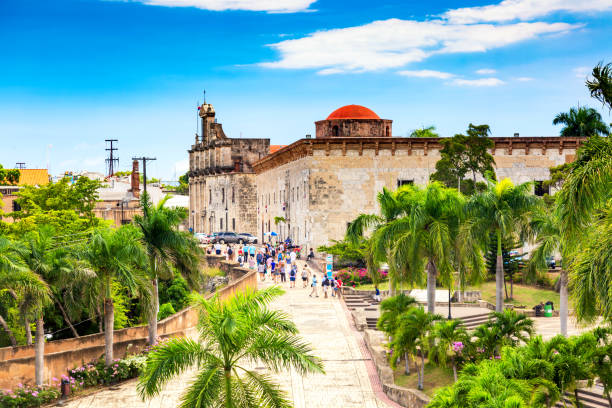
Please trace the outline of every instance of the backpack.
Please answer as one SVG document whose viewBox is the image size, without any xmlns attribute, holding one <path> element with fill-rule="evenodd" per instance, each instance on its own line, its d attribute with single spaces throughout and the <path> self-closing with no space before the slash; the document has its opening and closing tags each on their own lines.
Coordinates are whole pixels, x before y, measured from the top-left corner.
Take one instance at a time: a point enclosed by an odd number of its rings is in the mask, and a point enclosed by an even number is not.
<svg viewBox="0 0 612 408">
<path fill-rule="evenodd" d="M 228 253 L 229 256 L 233 255 L 233 250 L 230 248 L 229 248 L 227 253 Z"/>
<path fill-rule="evenodd" d="M 295 270 L 292 269 L 290 272 L 290 276 L 293 277 L 295 277 Z"/>
</svg>

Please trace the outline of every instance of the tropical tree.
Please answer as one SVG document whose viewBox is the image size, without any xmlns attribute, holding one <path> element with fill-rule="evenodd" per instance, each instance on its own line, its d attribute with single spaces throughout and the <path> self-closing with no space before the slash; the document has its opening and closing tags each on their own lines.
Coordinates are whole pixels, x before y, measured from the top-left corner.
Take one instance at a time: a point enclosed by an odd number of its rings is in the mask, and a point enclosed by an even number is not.
<svg viewBox="0 0 612 408">
<path fill-rule="evenodd" d="M 148 398 L 159 394 L 164 385 L 180 373 L 193 366 L 197 366 L 199 371 L 181 398 L 180 408 L 205 407 L 290 407 L 291 403 L 279 386 L 272 381 L 271 377 L 246 368 L 246 363 L 264 365 L 276 374 L 283 369 L 293 368 L 301 374 L 324 372 L 322 361 L 312 354 L 312 348 L 297 335 L 297 329 L 286 313 L 266 308 L 269 302 L 283 293 L 279 287 L 271 287 L 260 291 L 239 292 L 223 302 L 217 295 L 209 300 L 195 294 L 195 306 L 199 312 L 199 342 L 188 338 L 174 338 L 156 346 L 148 356 L 138 387 L 141 397 Z"/>
<path fill-rule="evenodd" d="M 153 207 L 148 195 L 145 191 L 141 197 L 142 216 L 138 215 L 134 216 L 134 224 L 141 230 L 141 241 L 146 251 L 148 262 L 148 271 L 152 286 L 151 303 L 149 313 L 149 344 L 155 344 L 157 337 L 157 323 L 159 307 L 158 278 L 169 279 L 173 276 L 173 267 L 184 277 L 192 289 L 199 289 L 200 280 L 199 265 L 199 256 L 201 251 L 195 240 L 189 234 L 178 231 L 178 226 L 187 216 L 186 210 L 180 207 L 167 209 L 164 205 L 171 196 L 167 196 Z"/>
<path fill-rule="evenodd" d="M 425 188 L 412 187 L 400 192 L 398 198 L 406 215 L 390 221 L 378 229 L 373 236 L 381 253 L 385 248 L 391 248 L 391 263 L 410 269 L 413 275 L 422 275 L 425 268 L 427 272 L 427 308 L 429 313 L 434 313 L 436 283 L 438 275 L 449 286 L 453 280 L 454 260 L 465 259 L 460 254 L 479 253 L 475 246 L 471 252 L 465 249 L 461 252 L 455 251 L 455 241 L 463 214 L 464 198 L 457 190 L 444 187 L 441 183 L 429 183 Z M 480 275 L 484 269 L 480 257 L 471 256 L 472 263 L 466 263 L 466 268 L 473 270 Z"/>
<path fill-rule="evenodd" d="M 601 114 L 592 108 L 584 107 L 580 107 L 576 108 L 572 107 L 568 112 L 559 113 L 553 120 L 553 125 L 564 125 L 560 133 L 561 136 L 576 136 L 587 137 L 596 135 L 603 136 L 607 135 L 609 132 L 609 128 L 602 120 Z"/>
<path fill-rule="evenodd" d="M 146 264 L 146 254 L 140 242 L 141 234 L 136 228 L 130 225 L 125 225 L 118 229 L 101 228 L 94 231 L 88 243 L 84 247 L 80 254 L 81 259 L 87 262 L 95 274 L 90 282 L 92 291 L 98 294 L 98 298 L 102 299 L 104 307 L 105 355 L 105 362 L 108 367 L 113 361 L 114 316 L 113 283 L 117 282 L 121 284 L 129 294 L 142 296 L 146 301 L 150 301 L 150 284 L 143 269 Z"/>
<path fill-rule="evenodd" d="M 398 328 L 398 320 L 401 315 L 417 304 L 415 299 L 402 293 L 401 294 L 384 299 L 380 304 L 380 316 L 377 321 L 377 328 L 386 333 L 391 340 Z M 409 360 L 409 352 L 404 353 L 405 363 L 405 370 L 406 374 L 410 374 Z"/>
<path fill-rule="evenodd" d="M 456 354 L 462 349 L 464 344 L 468 339 L 468 335 L 460 320 L 445 320 L 435 324 L 431 333 L 432 340 L 429 352 L 429 361 L 435 361 L 442 366 L 446 366 L 448 359 L 450 358 L 455 383 L 457 380 L 457 375 Z"/>
<path fill-rule="evenodd" d="M 588 139 L 578 150 L 576 160 L 570 164 L 565 182 L 556 196 L 556 210 L 564 243 L 572 249 L 569 265 L 569 286 L 574 302 L 577 317 L 581 320 L 592 321 L 600 315 L 609 322 L 612 318 L 612 250 L 612 138 L 595 136 Z"/>
<path fill-rule="evenodd" d="M 502 345 L 515 346 L 520 342 L 527 342 L 534 333 L 534 322 L 523 313 L 519 313 L 511 309 L 507 309 L 502 312 L 494 312 L 493 314 L 494 320 L 489 322 L 488 325 L 493 326 L 499 329 L 498 333 L 500 337 Z"/>
<path fill-rule="evenodd" d="M 439 134 L 434 130 L 436 130 L 435 126 L 431 125 L 433 126 L 423 127 L 418 129 L 414 129 L 410 134 L 409 137 L 414 138 L 420 138 L 429 137 L 438 138 Z"/>
<path fill-rule="evenodd" d="M 388 262 L 390 267 L 389 272 L 389 290 L 390 294 L 394 294 L 397 281 L 402 277 L 398 276 L 400 270 L 406 270 L 396 268 L 389 259 L 389 242 L 378 242 L 378 237 L 375 236 L 376 231 L 384 226 L 391 221 L 396 219 L 406 214 L 403 204 L 399 197 L 402 192 L 411 189 L 411 186 L 402 186 L 395 191 L 391 191 L 385 188 L 377 195 L 377 199 L 380 210 L 380 215 L 374 214 L 360 214 L 348 225 L 346 235 L 346 240 L 354 246 L 358 245 L 367 238 L 371 246 L 371 263 Z M 368 238 L 366 236 L 371 229 L 373 231 Z"/>
<path fill-rule="evenodd" d="M 393 351 L 391 358 L 391 365 L 394 369 L 399 358 L 407 353 L 410 355 L 419 355 L 421 363 L 416 362 L 416 366 L 418 377 L 418 383 L 417 388 L 421 391 L 424 387 L 424 375 L 425 357 L 428 351 L 430 344 L 430 334 L 434 322 L 443 318 L 439 315 L 425 312 L 422 307 L 413 307 L 399 317 L 394 337 L 390 345 Z"/>
<path fill-rule="evenodd" d="M 532 252 L 527 267 L 527 271 L 529 275 L 533 275 L 542 273 L 548 270 L 547 258 L 556 254 L 560 253 L 562 257 L 562 267 L 559 278 L 560 303 L 559 307 L 560 325 L 560 332 L 563 336 L 567 336 L 568 302 L 568 273 L 567 268 L 570 262 L 570 248 L 564 244 L 561 229 L 560 222 L 556 216 L 550 212 L 542 212 L 533 217 L 530 228 L 535 238 L 534 242 L 536 246 Z"/>
<path fill-rule="evenodd" d="M 593 78 L 586 81 L 586 85 L 590 92 L 592 97 L 599 101 L 610 109 L 612 109 L 612 62 L 604 65 L 601 61 L 597 66 L 593 68 L 592 73 Z"/>
<path fill-rule="evenodd" d="M 497 182 L 488 179 L 486 190 L 471 197 L 467 202 L 466 209 L 469 218 L 463 225 L 462 238 L 465 242 L 478 241 L 487 244 L 490 234 L 494 234 L 497 240 L 496 285 L 496 311 L 500 313 L 503 309 L 503 295 L 504 279 L 502 245 L 502 239 L 524 232 L 528 223 L 530 214 L 540 206 L 540 200 L 530 192 L 531 184 L 527 183 L 515 185 L 507 178 Z"/>
</svg>

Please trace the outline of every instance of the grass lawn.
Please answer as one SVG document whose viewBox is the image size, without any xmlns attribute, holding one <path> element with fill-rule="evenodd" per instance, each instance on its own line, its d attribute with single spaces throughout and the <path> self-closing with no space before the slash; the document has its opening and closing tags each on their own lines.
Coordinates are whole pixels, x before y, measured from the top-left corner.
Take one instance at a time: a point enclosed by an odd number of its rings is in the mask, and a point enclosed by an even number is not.
<svg viewBox="0 0 612 408">
<path fill-rule="evenodd" d="M 559 293 L 548 289 L 541 288 L 514 283 L 514 300 L 507 300 L 506 303 L 517 305 L 524 305 L 530 309 L 541 302 L 546 303 L 549 299 L 554 303 L 554 307 L 558 309 L 559 303 Z M 495 281 L 490 281 L 477 286 L 470 287 L 471 290 L 480 290 L 482 295 L 482 299 L 495 304 Z M 507 283 L 509 293 L 510 291 L 510 287 L 508 281 Z"/>
<path fill-rule="evenodd" d="M 426 363 L 425 367 L 424 384 L 424 388 L 423 392 L 431 398 L 439 388 L 453 384 L 454 381 L 453 376 L 452 369 L 439 367 L 429 363 Z M 404 374 L 404 365 L 403 361 L 394 372 L 395 384 L 407 388 L 417 389 L 418 379 L 418 375 L 411 365 L 411 375 L 408 376 Z"/>
</svg>

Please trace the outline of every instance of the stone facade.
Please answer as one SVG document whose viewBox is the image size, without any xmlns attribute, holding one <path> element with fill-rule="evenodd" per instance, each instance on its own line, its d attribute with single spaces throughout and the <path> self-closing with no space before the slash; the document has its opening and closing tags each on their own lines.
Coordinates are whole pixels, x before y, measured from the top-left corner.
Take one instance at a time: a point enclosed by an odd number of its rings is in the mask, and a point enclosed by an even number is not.
<svg viewBox="0 0 612 408">
<path fill-rule="evenodd" d="M 196 134 L 195 142 L 189 151 L 190 228 L 195 232 L 209 233 L 223 231 L 245 232 L 256 234 L 257 230 L 256 217 L 256 193 L 252 164 L 270 153 L 269 139 L 233 139 L 226 136 L 220 123 L 216 123 L 214 106 L 205 103 L 199 109 L 202 129 L 201 136 Z"/>
<path fill-rule="evenodd" d="M 264 209 L 258 214 L 259 238 L 267 231 L 277 231 L 283 238 L 289 236 L 298 244 L 314 248 L 343 238 L 348 223 L 360 213 L 374 213 L 378 211 L 376 197 L 383 187 L 394 189 L 405 183 L 426 184 L 440 157 L 441 146 L 435 138 L 339 138 L 303 139 L 257 162 L 254 167 L 258 192 L 258 207 Z M 511 138 L 492 138 L 496 145 L 491 151 L 496 162 L 496 170 L 498 178 L 508 177 L 517 183 L 528 181 L 543 181 L 549 179 L 549 168 L 573 160 L 580 138 L 545 137 Z M 275 227 L 273 219 L 280 215 L 287 220 Z"/>
</svg>

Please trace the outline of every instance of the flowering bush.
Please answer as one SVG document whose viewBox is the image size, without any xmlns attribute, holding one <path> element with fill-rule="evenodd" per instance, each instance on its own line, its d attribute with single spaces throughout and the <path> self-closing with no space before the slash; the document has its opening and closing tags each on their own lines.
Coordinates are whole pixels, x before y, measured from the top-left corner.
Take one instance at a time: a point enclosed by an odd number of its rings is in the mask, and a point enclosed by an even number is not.
<svg viewBox="0 0 612 408">
<path fill-rule="evenodd" d="M 29 407 L 38 407 L 42 405 L 55 400 L 59 398 L 60 393 L 58 388 L 49 386 L 35 387 L 19 384 L 15 390 L 10 390 L 0 391 L 0 407 L 8 407 L 22 408 Z"/>
<path fill-rule="evenodd" d="M 364 284 L 371 284 L 372 280 L 368 273 L 367 268 L 346 268 L 336 272 L 336 277 L 338 277 L 342 280 L 344 284 L 350 286 L 354 286 Z M 378 272 L 381 276 L 383 281 L 387 279 L 387 271 L 379 270 Z"/>
<path fill-rule="evenodd" d="M 78 387 L 91 386 L 99 384 L 104 385 L 111 384 L 138 376 L 145 363 L 146 357 L 142 355 L 138 355 L 128 357 L 124 359 L 115 359 L 112 365 L 106 366 L 103 359 L 77 367 L 69 371 L 71 385 Z"/>
</svg>

